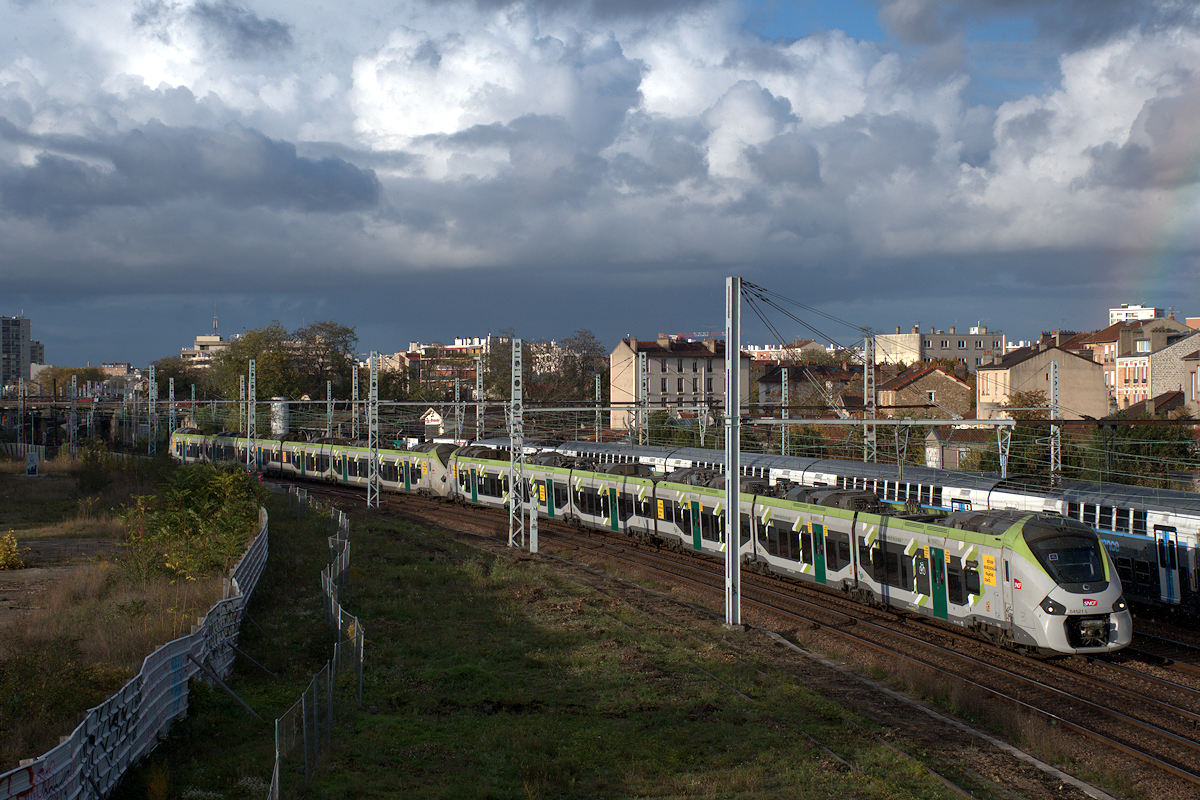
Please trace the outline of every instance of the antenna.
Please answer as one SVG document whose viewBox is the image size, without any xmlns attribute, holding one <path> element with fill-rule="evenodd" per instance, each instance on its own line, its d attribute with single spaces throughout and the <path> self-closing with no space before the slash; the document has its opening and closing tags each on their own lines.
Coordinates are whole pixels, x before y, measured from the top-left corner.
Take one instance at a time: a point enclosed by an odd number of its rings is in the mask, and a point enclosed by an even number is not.
<svg viewBox="0 0 1200 800">
<path fill-rule="evenodd" d="M 213 330 L 214 334 L 219 336 L 218 329 L 218 318 L 215 304 L 214 302 L 213 311 Z"/>
</svg>

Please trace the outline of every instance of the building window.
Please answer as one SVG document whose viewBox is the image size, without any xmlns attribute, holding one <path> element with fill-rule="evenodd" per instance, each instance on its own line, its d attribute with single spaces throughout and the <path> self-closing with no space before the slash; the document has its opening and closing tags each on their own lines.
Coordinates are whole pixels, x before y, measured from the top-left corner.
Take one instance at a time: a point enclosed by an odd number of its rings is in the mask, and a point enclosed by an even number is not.
<svg viewBox="0 0 1200 800">
<path fill-rule="evenodd" d="M 661 372 L 667 372 L 668 366 L 667 368 L 667 363 L 665 359 L 661 359 L 660 362 Z"/>
<path fill-rule="evenodd" d="M 677 367 L 679 372 L 683 372 L 684 368 L 684 361 L 681 357 L 677 361 Z"/>
<path fill-rule="evenodd" d="M 922 347 L 924 348 L 928 348 L 932 346 L 931 344 L 931 340 L 926 338 L 922 340 Z"/>
<path fill-rule="evenodd" d="M 935 397 L 936 391 L 931 390 L 926 391 L 927 399 L 931 402 L 936 402 Z"/>
<path fill-rule="evenodd" d="M 692 392 L 694 393 L 698 392 L 698 378 L 692 378 Z"/>
<path fill-rule="evenodd" d="M 667 378 L 663 377 L 665 378 L 661 378 L 661 393 L 665 395 L 667 392 Z"/>
<path fill-rule="evenodd" d="M 713 384 L 713 379 L 709 376 L 706 380 L 706 391 L 710 394 L 713 390 L 712 386 Z"/>
<path fill-rule="evenodd" d="M 707 359 L 706 367 L 706 371 L 711 373 L 713 370 L 713 359 Z"/>
<path fill-rule="evenodd" d="M 975 343 L 975 349 L 982 349 L 983 347 L 983 341 L 981 340 L 976 340 Z"/>
<path fill-rule="evenodd" d="M 683 378 L 677 378 L 677 392 L 682 393 L 684 389 L 683 386 Z"/>
<path fill-rule="evenodd" d="M 692 364 L 692 372 L 694 373 L 698 372 L 699 360 L 697 359 L 693 359 Z"/>
<path fill-rule="evenodd" d="M 958 340 L 958 344 L 957 345 L 958 349 L 965 349 L 966 347 L 966 340 Z"/>
<path fill-rule="evenodd" d="M 941 340 L 941 348 L 944 349 L 948 349 L 949 347 L 949 340 Z"/>
</svg>

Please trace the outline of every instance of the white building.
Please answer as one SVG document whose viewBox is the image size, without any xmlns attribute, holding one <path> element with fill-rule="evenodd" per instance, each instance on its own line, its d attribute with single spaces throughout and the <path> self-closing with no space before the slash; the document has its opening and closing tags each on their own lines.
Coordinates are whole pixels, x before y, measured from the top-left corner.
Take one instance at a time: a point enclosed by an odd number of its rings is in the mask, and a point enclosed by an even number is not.
<svg viewBox="0 0 1200 800">
<path fill-rule="evenodd" d="M 1119 308 L 1109 308 L 1109 325 L 1120 322 L 1151 320 L 1166 317 L 1163 309 L 1123 303 Z"/>
</svg>

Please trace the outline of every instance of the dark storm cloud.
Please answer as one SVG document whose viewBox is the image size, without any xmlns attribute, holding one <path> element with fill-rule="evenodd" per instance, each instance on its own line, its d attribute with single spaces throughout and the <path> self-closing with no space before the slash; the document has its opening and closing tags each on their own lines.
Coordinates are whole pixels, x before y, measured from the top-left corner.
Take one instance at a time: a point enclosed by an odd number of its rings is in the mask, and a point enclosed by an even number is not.
<svg viewBox="0 0 1200 800">
<path fill-rule="evenodd" d="M 938 142 L 937 131 L 928 123 L 899 114 L 888 114 L 852 118 L 823 130 L 820 135 L 826 140 L 826 157 L 822 168 L 827 183 L 852 187 L 861 186 L 863 181 L 875 181 L 885 178 L 901 168 L 922 171 L 931 166 Z"/>
<path fill-rule="evenodd" d="M 1179 96 L 1156 98 L 1146 103 L 1134 124 L 1129 138 L 1122 144 L 1110 142 L 1087 151 L 1094 164 L 1082 185 L 1095 186 L 1113 186 L 1126 189 L 1175 188 L 1200 181 L 1200 161 L 1197 157 L 1197 144 L 1200 140 L 1200 85 Z"/>
<path fill-rule="evenodd" d="M 958 35 L 964 26 L 989 22 L 997 18 L 1031 15 L 1041 36 L 1057 38 L 1074 48 L 1106 40 L 1115 34 L 1133 28 L 1155 30 L 1182 25 L 1195 25 L 1200 22 L 1188 3 L 1156 2 L 1132 2 L 1128 0 L 1058 0 L 1054 3 L 1043 0 L 878 0 L 880 21 L 888 32 L 905 43 L 923 45 L 936 44 Z"/>
<path fill-rule="evenodd" d="M 0 137 L 43 148 L 34 166 L 7 166 L 0 171 L 0 202 L 12 212 L 26 216 L 70 217 L 83 214 L 95 206 L 144 206 L 187 196 L 205 196 L 234 207 L 259 206 L 315 212 L 336 212 L 365 209 L 378 204 L 380 187 L 373 171 L 364 170 L 340 158 L 311 159 L 299 157 L 293 144 L 268 138 L 255 131 L 233 125 L 219 131 L 170 127 L 154 122 L 120 135 L 92 140 L 71 136 L 33 136 L 4 121 L 0 126 Z"/>
<path fill-rule="evenodd" d="M 227 1 L 217 3 L 197 3 L 188 14 L 207 31 L 222 41 L 227 54 L 236 58 L 254 58 L 273 54 L 291 48 L 293 44 L 290 26 L 275 19 L 261 18 L 249 10 Z"/>
</svg>

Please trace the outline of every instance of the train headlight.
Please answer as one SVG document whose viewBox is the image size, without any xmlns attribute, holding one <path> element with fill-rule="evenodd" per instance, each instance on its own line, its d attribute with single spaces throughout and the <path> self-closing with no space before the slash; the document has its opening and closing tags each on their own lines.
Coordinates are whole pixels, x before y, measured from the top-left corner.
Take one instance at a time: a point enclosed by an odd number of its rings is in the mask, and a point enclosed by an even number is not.
<svg viewBox="0 0 1200 800">
<path fill-rule="evenodd" d="M 1113 612 L 1122 612 L 1128 610 L 1128 605 L 1123 595 L 1114 602 L 1112 609 Z"/>
<path fill-rule="evenodd" d="M 1039 605 L 1044 612 L 1050 615 L 1063 615 L 1067 612 L 1065 606 L 1052 600 L 1048 595 Z"/>
</svg>

